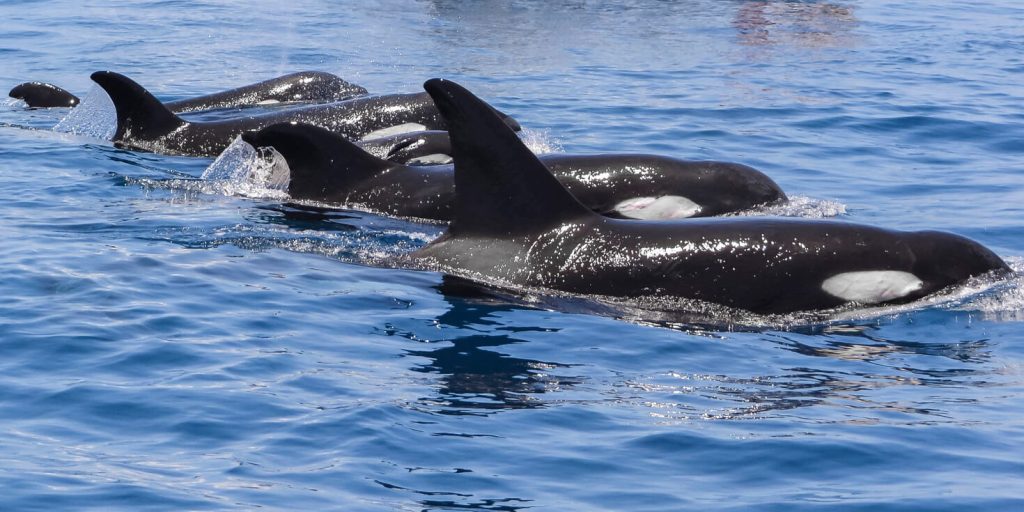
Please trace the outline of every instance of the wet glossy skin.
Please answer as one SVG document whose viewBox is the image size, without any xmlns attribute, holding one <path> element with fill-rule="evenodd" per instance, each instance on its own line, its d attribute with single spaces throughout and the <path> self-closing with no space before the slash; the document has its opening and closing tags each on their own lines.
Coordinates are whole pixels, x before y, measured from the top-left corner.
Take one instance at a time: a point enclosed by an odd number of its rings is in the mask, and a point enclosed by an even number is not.
<svg viewBox="0 0 1024 512">
<path fill-rule="evenodd" d="M 823 281 L 840 273 L 883 269 L 908 271 L 924 281 L 924 287 L 896 301 L 911 301 L 986 272 L 1005 272 L 1009 269 L 995 254 L 967 238 L 940 232 L 899 232 L 863 225 L 833 222 L 774 219 L 707 219 L 664 222 L 621 220 L 590 216 L 510 237 L 460 236 L 446 235 L 414 255 L 423 266 L 459 276 L 486 280 L 516 287 L 546 288 L 574 293 L 632 298 L 671 297 L 702 300 L 759 313 L 779 313 L 837 307 L 847 302 L 822 290 Z"/>
<path fill-rule="evenodd" d="M 451 219 L 455 195 L 454 167 L 450 165 L 406 166 L 369 157 L 346 141 L 315 127 L 276 125 L 244 138 L 250 144 L 274 147 L 288 161 L 292 174 L 289 192 L 293 197 L 361 206 L 392 215 L 446 221 Z M 637 197 L 683 195 L 703 205 L 700 216 L 733 212 L 784 199 L 785 195 L 772 180 L 755 169 L 738 164 L 719 162 L 695 162 L 650 155 L 543 155 L 538 157 L 568 190 L 588 208 L 602 214 L 615 214 L 614 205 Z M 403 139 L 419 140 L 415 133 L 383 140 L 381 146 Z M 425 151 L 449 150 L 438 145 Z M 318 158 L 309 158 L 315 152 Z"/>
<path fill-rule="evenodd" d="M 422 94 L 401 94 L 359 98 L 346 101 L 295 108 L 261 115 L 242 116 L 228 120 L 212 122 L 187 122 L 179 129 L 155 138 L 137 139 L 129 136 L 120 140 L 125 146 L 158 152 L 198 156 L 216 156 L 244 131 L 256 130 L 272 124 L 284 122 L 293 122 L 310 124 L 324 128 L 350 139 L 358 139 L 371 132 L 382 128 L 408 123 L 418 123 L 433 129 L 441 129 L 445 126 L 428 95 Z"/>
<path fill-rule="evenodd" d="M 67 107 L 74 107 L 80 102 L 79 98 L 64 89 L 52 84 L 37 82 L 26 82 L 16 86 L 9 91 L 9 97 L 23 100 L 29 107 L 36 108 Z"/>
<path fill-rule="evenodd" d="M 424 93 L 388 95 L 358 98 L 346 101 L 293 108 L 260 115 L 244 115 L 228 120 L 212 122 L 189 122 L 177 117 L 142 87 L 128 78 L 113 72 L 97 72 L 91 76 L 108 94 L 116 105 L 118 127 L 112 140 L 121 146 L 160 153 L 194 156 L 216 156 L 243 132 L 259 129 L 276 123 L 289 122 L 303 123 L 319 126 L 350 139 L 358 139 L 369 133 L 383 128 L 409 123 L 416 123 L 431 129 L 445 129 L 445 124 L 430 97 Z M 516 126 L 515 121 L 508 118 L 508 122 Z"/>
<path fill-rule="evenodd" d="M 959 236 L 937 232 L 900 232 L 851 223 L 763 218 L 706 219 L 660 222 L 611 219 L 593 214 L 571 196 L 521 142 L 484 108 L 484 103 L 456 83 L 435 79 L 424 84 L 448 122 L 456 163 L 455 177 L 458 194 L 453 221 L 444 235 L 409 257 L 412 264 L 462 277 L 513 287 L 527 287 L 626 298 L 665 298 L 696 299 L 761 313 L 778 313 L 836 307 L 847 301 L 824 291 L 825 280 L 850 272 L 899 271 L 913 274 L 922 286 L 893 299 L 906 302 L 988 272 L 1004 273 L 1010 270 L 1000 258 L 979 244 Z"/>
<path fill-rule="evenodd" d="M 366 94 L 366 89 L 348 82 L 332 74 L 318 71 L 305 71 L 290 74 L 237 88 L 187 99 L 166 102 L 164 106 L 176 113 L 183 113 L 215 109 L 253 106 L 270 102 L 317 102 L 338 101 Z M 79 98 L 67 91 L 55 85 L 41 82 L 26 82 L 15 87 L 10 91 L 9 96 L 24 100 L 29 107 L 73 107 L 79 103 Z"/>
<path fill-rule="evenodd" d="M 613 208 L 617 203 L 638 197 L 668 195 L 685 195 L 702 205 L 702 211 L 693 217 L 703 217 L 735 212 L 786 199 L 785 195 L 773 181 L 753 168 L 725 162 L 691 162 L 650 155 L 541 155 L 537 157 L 574 196 L 589 209 L 604 215 L 619 217 Z M 444 221 L 450 220 L 455 197 L 453 165 L 418 166 L 396 166 L 387 171 L 344 190 L 326 190 L 311 199 L 367 205 L 378 211 L 400 216 L 409 216 Z"/>
<path fill-rule="evenodd" d="M 384 137 L 364 140 L 360 140 L 358 144 L 362 149 L 378 158 L 389 160 L 397 163 L 406 164 L 415 159 L 429 155 L 438 154 L 450 155 L 451 151 L 450 140 L 446 131 L 436 130 L 425 130 L 425 131 L 406 133 Z"/>
<path fill-rule="evenodd" d="M 287 103 L 292 102 L 327 102 L 340 101 L 367 94 L 367 89 L 348 82 L 330 73 L 311 71 L 304 71 L 290 74 L 237 88 L 198 97 L 168 102 L 164 104 L 174 112 L 181 113 L 226 108 L 253 106 L 273 102 Z"/>
</svg>

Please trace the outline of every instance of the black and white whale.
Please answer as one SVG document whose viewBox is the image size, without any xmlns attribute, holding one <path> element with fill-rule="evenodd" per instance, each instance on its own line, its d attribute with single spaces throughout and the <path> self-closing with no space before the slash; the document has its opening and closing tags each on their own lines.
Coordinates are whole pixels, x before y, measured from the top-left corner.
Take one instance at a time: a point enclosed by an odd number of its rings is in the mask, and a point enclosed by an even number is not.
<svg viewBox="0 0 1024 512">
<path fill-rule="evenodd" d="M 338 101 L 367 94 L 366 88 L 348 82 L 333 74 L 317 71 L 302 71 L 228 90 L 196 97 L 166 102 L 165 106 L 174 113 L 184 113 L 225 108 L 247 107 L 272 103 L 305 102 L 327 102 Z M 66 90 L 55 85 L 41 82 L 26 82 L 11 89 L 8 96 L 22 100 L 31 108 L 60 107 L 73 107 L 79 104 L 79 98 Z"/>
<path fill-rule="evenodd" d="M 551 154 L 538 156 L 540 160 L 571 194 L 590 210 L 615 217 L 647 219 L 669 219 L 716 215 L 738 211 L 786 199 L 785 193 L 768 176 L 748 166 L 723 162 L 684 161 L 661 156 L 616 154 L 592 155 Z M 271 146 L 285 158 L 290 171 L 289 193 L 293 199 L 305 199 L 359 206 L 391 215 L 446 221 L 451 220 L 455 194 L 454 168 L 450 165 L 409 166 L 374 156 L 360 147 L 331 132 L 311 125 L 283 123 L 241 135 L 244 141 L 255 147 Z M 412 142 L 403 147 L 398 142 L 390 151 L 392 158 L 420 140 L 415 133 L 387 140 L 407 139 Z M 426 145 L 417 149 L 433 153 L 443 148 Z"/>
<path fill-rule="evenodd" d="M 117 126 L 112 139 L 118 146 L 167 154 L 194 156 L 216 156 L 243 132 L 259 129 L 280 122 L 300 122 L 322 127 L 352 140 L 391 130 L 404 131 L 428 129 L 445 129 L 445 124 L 430 96 L 424 93 L 386 95 L 361 97 L 344 101 L 290 108 L 268 113 L 249 115 L 241 114 L 235 118 L 208 122 L 188 121 L 176 115 L 139 84 L 120 74 L 108 71 L 92 73 L 91 78 L 110 96 L 116 111 Z M 515 129 L 520 128 L 513 118 L 500 114 Z"/>
<path fill-rule="evenodd" d="M 867 304 L 911 301 L 985 273 L 1008 273 L 1008 267 L 997 255 L 974 241 L 955 235 L 932 231 L 902 232 L 849 223 L 768 218 L 722 218 L 659 222 L 613 219 L 596 214 L 577 200 L 479 98 L 453 82 L 433 78 L 424 85 L 446 119 L 454 151 L 456 196 L 453 219 L 443 236 L 408 256 L 410 265 L 497 285 L 630 299 L 647 297 L 695 299 L 760 313 L 778 313 L 831 308 L 853 302 Z"/>
<path fill-rule="evenodd" d="M 410 165 L 430 165 L 451 163 L 451 148 L 450 139 L 446 131 L 440 130 L 422 130 L 359 140 L 358 144 L 363 150 L 379 158 Z"/>
</svg>

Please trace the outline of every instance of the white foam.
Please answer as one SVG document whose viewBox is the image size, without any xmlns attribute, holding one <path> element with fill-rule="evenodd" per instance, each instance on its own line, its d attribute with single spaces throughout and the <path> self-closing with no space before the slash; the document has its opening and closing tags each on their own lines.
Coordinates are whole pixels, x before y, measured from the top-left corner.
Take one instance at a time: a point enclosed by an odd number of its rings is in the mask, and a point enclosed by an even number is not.
<svg viewBox="0 0 1024 512">
<path fill-rule="evenodd" d="M 734 213 L 727 216 L 775 216 L 809 218 L 831 218 L 846 214 L 847 210 L 845 205 L 836 201 L 816 199 L 804 196 L 795 196 L 782 203 L 755 208 Z"/>
<path fill-rule="evenodd" d="M 117 121 L 116 110 L 113 103 L 104 90 L 97 85 L 93 86 L 81 100 L 79 105 L 71 109 L 68 113 L 53 129 L 54 131 L 92 137 L 107 140 L 111 140 L 117 128 Z"/>
<path fill-rule="evenodd" d="M 558 153 L 562 151 L 562 146 L 557 140 L 553 138 L 547 130 L 542 130 L 524 129 L 518 134 L 529 149 L 536 154 Z"/>
</svg>

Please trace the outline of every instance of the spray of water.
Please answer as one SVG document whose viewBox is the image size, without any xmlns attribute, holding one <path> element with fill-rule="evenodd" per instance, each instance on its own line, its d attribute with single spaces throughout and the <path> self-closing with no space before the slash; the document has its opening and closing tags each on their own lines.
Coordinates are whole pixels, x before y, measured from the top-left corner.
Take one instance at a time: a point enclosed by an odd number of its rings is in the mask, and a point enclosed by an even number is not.
<svg viewBox="0 0 1024 512">
<path fill-rule="evenodd" d="M 765 206 L 737 212 L 727 216 L 771 216 L 813 218 L 829 218 L 844 215 L 847 211 L 845 205 L 835 201 L 816 199 L 803 196 L 795 196 L 782 203 Z"/>
<path fill-rule="evenodd" d="M 288 199 L 287 189 L 290 181 L 290 170 L 284 157 L 272 148 L 254 148 L 237 137 L 203 173 L 201 177 L 211 189 L 223 194 L 257 198 Z"/>
<path fill-rule="evenodd" d="M 541 154 L 561 152 L 562 148 L 561 144 L 551 136 L 547 130 L 524 129 L 520 134 L 520 137 L 530 150 L 536 154 Z"/>
<path fill-rule="evenodd" d="M 80 104 L 69 112 L 53 129 L 58 132 L 109 140 L 113 137 L 116 130 L 116 111 L 113 103 L 105 92 L 98 86 L 94 85 L 82 99 Z"/>
</svg>

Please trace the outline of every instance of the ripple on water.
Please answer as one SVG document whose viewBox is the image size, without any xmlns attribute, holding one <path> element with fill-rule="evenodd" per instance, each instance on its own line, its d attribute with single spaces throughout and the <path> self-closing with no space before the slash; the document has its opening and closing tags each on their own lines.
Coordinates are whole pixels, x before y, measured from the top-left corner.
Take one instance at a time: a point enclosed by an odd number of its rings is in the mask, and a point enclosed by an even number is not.
<svg viewBox="0 0 1024 512">
<path fill-rule="evenodd" d="M 1023 225 L 1020 221 L 1021 116 L 1019 7 L 1008 1 L 950 5 L 931 2 L 623 2 L 604 7 L 573 2 L 349 2 L 341 12 L 326 3 L 155 2 L 142 9 L 55 2 L 0 2 L 0 45 L 7 85 L 38 79 L 85 92 L 90 72 L 109 67 L 181 98 L 305 69 L 328 70 L 378 92 L 413 92 L 429 76 L 457 79 L 524 123 L 524 139 L 534 151 L 641 152 L 748 163 L 768 172 L 793 199 L 752 214 L 836 219 L 909 229 L 949 229 L 975 238 L 1007 257 L 1016 274 L 1001 280 L 980 280 L 916 304 L 767 319 L 698 304 L 686 319 L 652 315 L 671 303 L 626 304 L 470 285 L 439 274 L 390 268 L 396 255 L 432 241 L 444 228 L 323 205 L 288 202 L 279 166 L 237 144 L 219 162 L 130 151 L 109 145 L 114 110 L 96 88 L 77 109 L 26 109 L 16 101 L 0 102 L 0 246 L 0 486 L 7 509 L 534 510 L 1019 510 L 1024 360 L 1020 330 Z M 213 121 L 239 114 L 225 110 L 195 117 Z"/>
</svg>

